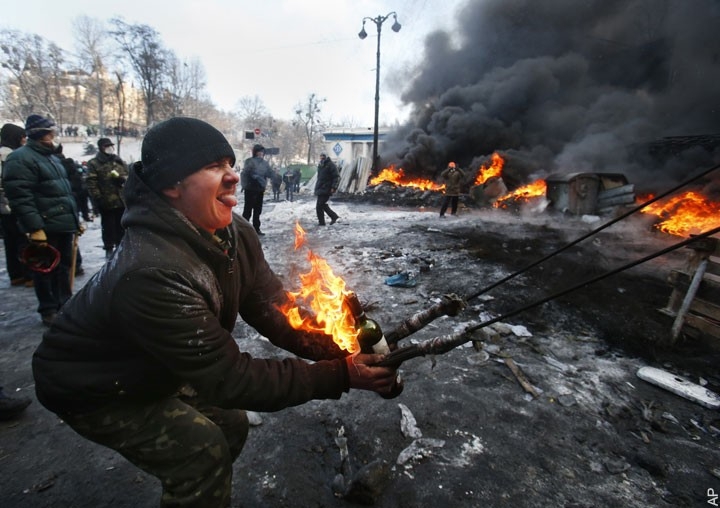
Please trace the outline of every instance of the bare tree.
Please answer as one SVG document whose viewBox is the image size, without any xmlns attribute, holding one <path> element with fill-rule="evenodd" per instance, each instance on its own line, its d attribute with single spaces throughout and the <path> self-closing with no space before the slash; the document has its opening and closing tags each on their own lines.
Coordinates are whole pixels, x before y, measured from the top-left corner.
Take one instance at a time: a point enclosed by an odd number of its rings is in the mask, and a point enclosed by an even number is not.
<svg viewBox="0 0 720 508">
<path fill-rule="evenodd" d="M 111 23 L 116 27 L 110 33 L 128 58 L 142 90 L 146 108 L 146 125 L 150 126 L 156 119 L 156 107 L 162 96 L 163 85 L 169 56 L 163 46 L 158 33 L 154 28 L 143 24 L 130 24 L 119 18 L 112 18 Z"/>
<path fill-rule="evenodd" d="M 108 40 L 108 28 L 102 21 L 86 16 L 80 16 L 73 21 L 73 27 L 80 65 L 91 77 L 88 87 L 96 98 L 100 132 L 103 133 L 105 128 L 104 108 L 106 59 L 109 57 L 110 51 L 107 44 Z"/>
<path fill-rule="evenodd" d="M 209 96 L 206 91 L 207 83 L 206 71 L 199 58 L 196 57 L 184 62 L 183 66 L 188 79 L 188 86 L 186 100 L 186 110 L 188 115 L 195 117 L 202 116 L 201 113 L 204 103 L 209 101 Z"/>
<path fill-rule="evenodd" d="M 62 120 L 62 88 L 65 84 L 62 66 L 64 59 L 63 51 L 55 44 L 35 34 L 26 34 L 11 30 L 2 30 L 0 33 L 1 67 L 8 75 L 9 87 L 5 87 L 3 94 L 6 105 L 14 115 L 23 118 L 32 113 L 39 113 L 52 116 L 59 124 Z"/>
<path fill-rule="evenodd" d="M 118 104 L 118 128 L 116 134 L 118 156 L 120 156 L 121 150 L 122 140 L 125 130 L 125 123 L 126 101 L 124 82 L 124 76 L 122 72 L 116 71 L 117 84 L 115 88 L 116 97 Z"/>
<path fill-rule="evenodd" d="M 269 113 L 262 99 L 257 95 L 253 96 L 243 96 L 236 102 L 235 110 L 246 128 L 259 128 L 265 119 L 269 117 Z"/>
<path fill-rule="evenodd" d="M 297 104 L 295 112 L 297 125 L 304 126 L 304 130 L 307 144 L 307 165 L 311 164 L 313 153 L 313 148 L 316 144 L 318 140 L 318 134 L 320 126 L 320 121 L 321 105 L 327 99 L 319 99 L 315 93 L 311 93 L 304 104 Z"/>
<path fill-rule="evenodd" d="M 168 51 L 166 88 L 164 92 L 163 111 L 166 116 L 175 116 L 184 115 L 197 117 L 200 109 L 201 102 L 205 97 L 204 91 L 206 84 L 205 70 L 200 61 L 196 58 L 190 61 L 186 60 L 181 61 L 172 51 Z"/>
</svg>

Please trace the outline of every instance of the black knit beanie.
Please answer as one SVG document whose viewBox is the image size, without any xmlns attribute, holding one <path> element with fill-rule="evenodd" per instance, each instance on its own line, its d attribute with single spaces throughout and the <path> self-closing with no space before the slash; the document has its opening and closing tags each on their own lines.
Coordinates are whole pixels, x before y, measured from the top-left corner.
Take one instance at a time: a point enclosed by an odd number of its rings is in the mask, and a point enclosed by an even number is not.
<svg viewBox="0 0 720 508">
<path fill-rule="evenodd" d="M 265 149 L 263 145 L 259 144 L 255 144 L 253 147 L 252 152 L 253 156 L 255 156 L 260 152 L 265 152 Z"/>
<path fill-rule="evenodd" d="M 36 140 L 43 137 L 55 128 L 55 122 L 40 115 L 33 114 L 27 117 L 25 125 L 25 130 L 28 138 Z"/>
<path fill-rule="evenodd" d="M 231 146 L 222 133 L 204 121 L 187 117 L 174 117 L 152 127 L 145 136 L 141 147 L 142 177 L 148 186 L 157 191 L 171 187 L 186 177 L 207 165 L 227 157 L 235 164 L 235 154 Z"/>
<path fill-rule="evenodd" d="M 4 146 L 14 149 L 19 148 L 22 144 L 22 139 L 26 137 L 26 133 L 24 128 L 11 123 L 5 123 L 0 130 L 0 143 Z"/>
</svg>

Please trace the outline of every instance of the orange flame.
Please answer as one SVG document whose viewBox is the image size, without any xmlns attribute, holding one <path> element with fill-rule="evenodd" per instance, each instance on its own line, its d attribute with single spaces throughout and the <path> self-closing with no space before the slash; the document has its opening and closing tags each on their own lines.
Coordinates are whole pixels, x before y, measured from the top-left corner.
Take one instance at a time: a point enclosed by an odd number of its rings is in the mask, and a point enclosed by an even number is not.
<svg viewBox="0 0 720 508">
<path fill-rule="evenodd" d="M 296 329 L 311 332 L 321 332 L 332 336 L 333 340 L 340 348 L 352 353 L 359 350 L 357 339 L 358 332 L 355 328 L 354 317 L 345 303 L 346 285 L 342 278 L 335 276 L 327 261 L 308 249 L 308 257 L 311 267 L 310 272 L 299 275 L 301 286 L 299 290 L 295 292 L 287 291 L 288 302 L 279 308 L 286 316 L 290 325 Z M 303 246 L 305 242 L 305 232 L 298 222 L 295 229 L 296 234 L 295 245 L 296 250 Z M 309 308 L 315 318 L 304 317 L 301 308 Z"/>
<path fill-rule="evenodd" d="M 652 214 L 663 220 L 654 227 L 664 232 L 681 237 L 688 237 L 692 234 L 698 234 L 716 227 L 720 226 L 720 203 L 710 201 L 698 192 L 689 191 L 678 196 L 665 200 L 661 200 L 641 209 L 643 213 Z M 652 196 L 644 200 L 650 200 Z"/>
<path fill-rule="evenodd" d="M 545 196 L 547 187 L 545 180 L 541 179 L 519 188 L 497 199 L 493 206 L 494 208 L 507 207 L 509 203 L 506 202 L 512 199 L 512 201 L 519 202 L 528 201 L 534 197 Z"/>
<path fill-rule="evenodd" d="M 407 179 L 402 168 L 397 168 L 397 170 L 393 164 L 389 167 L 384 169 L 375 177 L 370 180 L 369 185 L 377 185 L 384 182 L 389 182 L 399 186 L 417 188 L 423 190 L 434 190 L 439 191 L 444 189 L 445 185 L 438 184 L 430 180 L 424 179 Z"/>
<path fill-rule="evenodd" d="M 500 176 L 505 162 L 501 156 L 495 152 L 492 154 L 490 166 L 481 165 L 474 183 L 474 185 L 483 185 L 489 178 Z"/>
</svg>

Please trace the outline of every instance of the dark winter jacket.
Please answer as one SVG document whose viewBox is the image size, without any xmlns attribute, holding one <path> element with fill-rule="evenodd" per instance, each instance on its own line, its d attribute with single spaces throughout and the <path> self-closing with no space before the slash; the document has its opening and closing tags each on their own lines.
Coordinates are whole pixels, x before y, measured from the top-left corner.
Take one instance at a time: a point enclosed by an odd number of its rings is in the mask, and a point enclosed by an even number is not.
<svg viewBox="0 0 720 508">
<path fill-rule="evenodd" d="M 79 227 L 76 204 L 65 169 L 52 148 L 32 139 L 28 139 L 27 144 L 10 153 L 3 168 L 3 177 L 4 189 L 13 212 L 17 217 L 21 232 L 28 233 L 42 229 L 47 233 L 61 233 L 76 232 Z"/>
<path fill-rule="evenodd" d="M 315 195 L 329 195 L 335 192 L 338 186 L 339 180 L 339 173 L 336 166 L 328 156 L 318 166 L 317 177 L 315 187 Z"/>
<path fill-rule="evenodd" d="M 104 210 L 124 209 L 124 203 L 122 197 L 122 188 L 127 178 L 128 173 L 125 163 L 117 155 L 99 152 L 96 157 L 87 162 L 87 166 L 88 170 L 86 178 L 86 184 L 89 194 L 94 206 L 102 212 Z"/>
<path fill-rule="evenodd" d="M 244 166 L 241 175 L 241 186 L 243 190 L 253 192 L 264 192 L 266 188 L 268 179 L 272 178 L 273 173 L 267 161 L 261 157 L 252 157 L 245 160 Z"/>
<path fill-rule="evenodd" d="M 2 181 L 2 168 L 7 157 L 13 151 L 22 145 L 22 139 L 26 137 L 24 128 L 10 123 L 3 125 L 0 131 L 0 215 L 11 215 L 11 209 L 3 188 Z"/>
<path fill-rule="evenodd" d="M 282 179 L 283 181 L 287 187 L 294 186 L 296 182 L 295 177 L 296 176 L 294 171 L 290 169 L 289 169 L 284 172 Z"/>
<path fill-rule="evenodd" d="M 441 178 L 446 182 L 445 195 L 450 196 L 457 196 L 461 194 L 462 185 L 465 175 L 461 169 L 448 167 L 441 174 Z"/>
<path fill-rule="evenodd" d="M 286 297 L 280 282 L 267 264 L 258 238 L 250 223 L 236 216 L 232 224 L 215 236 L 200 231 L 142 182 L 133 166 L 125 191 L 127 207 L 122 223 L 126 232 L 114 256 L 85 286 L 64 305 L 33 356 L 33 369 L 38 400 L 49 409 L 61 414 L 86 412 L 117 401 L 148 401 L 173 394 L 181 385 L 190 384 L 207 403 L 221 407 L 273 411 L 316 399 L 339 398 L 350 386 L 344 355 L 327 335 L 306 334 L 293 330 L 275 305 Z M 312 364 L 299 359 L 261 360 L 240 351 L 231 333 L 238 315 L 277 346 L 317 362 Z"/>
</svg>

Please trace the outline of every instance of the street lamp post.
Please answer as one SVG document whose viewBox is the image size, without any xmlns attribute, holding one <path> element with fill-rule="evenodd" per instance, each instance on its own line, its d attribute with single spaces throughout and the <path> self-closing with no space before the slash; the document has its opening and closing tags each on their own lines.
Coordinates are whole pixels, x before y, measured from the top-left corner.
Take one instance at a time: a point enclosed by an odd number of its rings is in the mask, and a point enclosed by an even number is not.
<svg viewBox="0 0 720 508">
<path fill-rule="evenodd" d="M 373 145 L 372 174 L 377 174 L 378 170 L 377 166 L 378 158 L 378 139 L 379 117 L 379 101 L 380 79 L 380 44 L 382 24 L 392 15 L 395 20 L 391 28 L 396 34 L 401 29 L 401 25 L 397 22 L 397 14 L 393 11 L 384 16 L 379 15 L 376 18 L 366 17 L 362 20 L 363 25 L 361 30 L 357 36 L 362 40 L 366 38 L 368 34 L 365 30 L 365 24 L 367 20 L 371 21 L 376 25 L 377 31 L 376 75 L 375 102 L 373 139 Z"/>
</svg>

